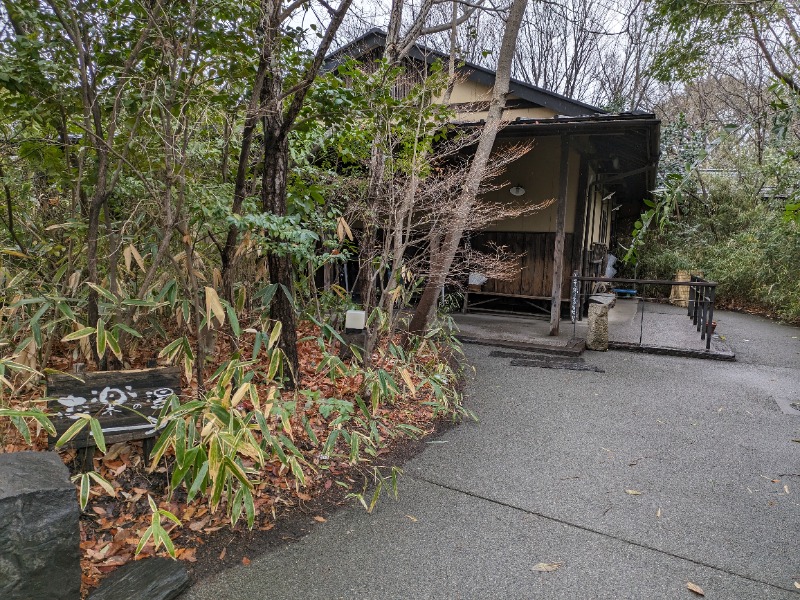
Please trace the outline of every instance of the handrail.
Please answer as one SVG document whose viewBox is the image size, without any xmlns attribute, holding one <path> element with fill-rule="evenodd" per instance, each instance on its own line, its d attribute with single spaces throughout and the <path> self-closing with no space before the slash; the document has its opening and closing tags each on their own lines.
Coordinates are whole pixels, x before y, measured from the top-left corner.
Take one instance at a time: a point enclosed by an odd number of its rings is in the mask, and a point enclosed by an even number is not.
<svg viewBox="0 0 800 600">
<path fill-rule="evenodd" d="M 714 326 L 713 316 L 714 310 L 716 290 L 716 283 L 712 287 L 711 283 L 696 275 L 691 275 L 689 285 L 689 301 L 687 305 L 688 313 L 697 327 L 697 331 L 701 332 L 701 339 L 706 339 L 706 349 L 710 349 L 710 343 Z M 698 302 L 698 297 L 701 298 Z"/>
<path fill-rule="evenodd" d="M 584 293 L 578 291 L 578 282 L 614 283 L 640 285 L 652 285 L 689 286 L 688 315 L 701 334 L 701 340 L 706 340 L 706 350 L 710 350 L 710 344 L 714 327 L 713 318 L 717 283 L 708 281 L 696 275 L 690 275 L 690 281 L 596 277 L 589 277 L 579 276 L 576 270 L 572 277 L 571 314 L 574 322 L 575 317 L 582 314 Z"/>
<path fill-rule="evenodd" d="M 577 280 L 588 282 L 606 282 L 627 283 L 647 285 L 690 285 L 690 281 L 666 280 L 638 279 L 619 278 L 589 277 L 579 276 Z M 715 282 L 706 282 L 704 286 L 711 287 L 715 287 L 719 284 Z"/>
</svg>

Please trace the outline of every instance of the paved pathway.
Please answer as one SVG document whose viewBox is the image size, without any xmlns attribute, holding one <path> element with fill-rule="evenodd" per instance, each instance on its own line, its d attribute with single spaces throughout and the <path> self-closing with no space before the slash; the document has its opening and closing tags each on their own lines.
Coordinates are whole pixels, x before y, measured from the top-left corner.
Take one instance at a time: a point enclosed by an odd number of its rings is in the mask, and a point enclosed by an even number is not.
<svg viewBox="0 0 800 600">
<path fill-rule="evenodd" d="M 485 346 L 467 346 L 467 355 L 477 372 L 468 387 L 467 403 L 482 419 L 453 429 L 405 466 L 399 501 L 383 500 L 372 516 L 357 507 L 337 513 L 304 539 L 195 585 L 185 600 L 217 600 L 240 598 L 428 598 L 679 599 L 696 597 L 686 588 L 689 581 L 703 588 L 707 598 L 732 599 L 798 598 L 800 577 L 800 443 L 800 416 L 784 414 L 777 403 L 800 402 L 800 330 L 753 317 L 724 313 L 718 319 L 740 361 L 732 363 L 618 352 L 584 354 L 583 366 L 594 365 L 605 372 L 510 366 L 514 358 Z M 538 563 L 561 563 L 557 571 L 547 572 L 533 570 Z"/>
</svg>

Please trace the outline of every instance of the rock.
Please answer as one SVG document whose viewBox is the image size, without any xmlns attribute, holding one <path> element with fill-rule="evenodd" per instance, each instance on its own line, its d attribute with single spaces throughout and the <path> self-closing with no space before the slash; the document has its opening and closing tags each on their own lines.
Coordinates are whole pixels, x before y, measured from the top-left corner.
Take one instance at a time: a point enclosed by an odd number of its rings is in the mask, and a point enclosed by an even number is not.
<svg viewBox="0 0 800 600">
<path fill-rule="evenodd" d="M 586 344 L 586 348 L 590 350 L 600 351 L 604 351 L 608 350 L 608 318 L 609 306 L 606 304 L 590 304 L 588 311 L 588 328 Z"/>
<path fill-rule="evenodd" d="M 365 330 L 357 333 L 341 333 L 341 337 L 346 343 L 346 345 L 340 343 L 339 354 L 339 358 L 343 361 L 347 361 L 353 358 L 353 354 L 350 348 L 351 344 L 360 348 L 362 353 L 366 345 L 367 335 L 367 331 Z"/>
<path fill-rule="evenodd" d="M 79 508 L 75 486 L 69 480 L 69 471 L 55 452 L 18 452 L 0 455 L 0 598 L 7 600 L 73 600 L 80 598 L 81 573 L 79 547 Z"/>
<path fill-rule="evenodd" d="M 183 564 L 178 561 L 166 558 L 156 557 L 128 563 L 116 570 L 103 580 L 97 590 L 89 596 L 89 600 L 170 600 L 178 597 L 188 586 L 189 581 L 187 572 Z"/>
</svg>

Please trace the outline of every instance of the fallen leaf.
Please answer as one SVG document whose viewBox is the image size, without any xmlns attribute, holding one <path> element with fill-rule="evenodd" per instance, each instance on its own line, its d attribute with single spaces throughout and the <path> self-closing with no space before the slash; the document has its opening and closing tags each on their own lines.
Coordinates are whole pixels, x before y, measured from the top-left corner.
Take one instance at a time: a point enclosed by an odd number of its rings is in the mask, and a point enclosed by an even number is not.
<svg viewBox="0 0 800 600">
<path fill-rule="evenodd" d="M 697 585 L 691 582 L 687 582 L 687 588 L 694 593 L 700 596 L 705 596 L 704 591 Z"/>
<path fill-rule="evenodd" d="M 418 522 L 418 519 L 416 518 L 411 515 L 404 515 L 413 522 Z"/>
<path fill-rule="evenodd" d="M 641 495 L 642 493 L 642 492 L 635 490 L 630 489 L 626 489 L 625 492 L 630 495 Z"/>
<path fill-rule="evenodd" d="M 96 514 L 101 515 L 105 515 L 108 513 L 107 512 L 104 508 L 96 506 L 93 506 L 92 509 Z"/>
<path fill-rule="evenodd" d="M 535 565 L 533 568 L 534 571 L 543 572 L 552 572 L 558 570 L 564 563 L 543 563 L 543 562 Z"/>
<path fill-rule="evenodd" d="M 304 501 L 310 501 L 312 497 L 308 494 L 302 493 L 303 492 L 299 492 L 296 494 L 298 498 Z"/>
<path fill-rule="evenodd" d="M 794 584 L 794 586 L 798 589 L 800 589 L 800 582 L 795 581 Z"/>
<path fill-rule="evenodd" d="M 126 453 L 130 453 L 130 446 L 124 442 L 114 444 L 109 448 L 107 453 L 103 456 L 102 460 L 104 464 L 108 464 L 110 462 L 115 460 L 122 454 Z"/>
<path fill-rule="evenodd" d="M 224 560 L 227 551 L 227 547 L 224 547 L 222 551 L 219 556 L 219 560 Z"/>
<path fill-rule="evenodd" d="M 789 491 L 788 485 L 784 485 L 784 490 L 786 494 L 787 494 L 791 493 Z"/>
<path fill-rule="evenodd" d="M 327 521 L 324 517 L 320 516 L 314 516 L 313 519 L 318 522 L 323 523 L 324 523 Z"/>
<path fill-rule="evenodd" d="M 102 566 L 111 567 L 121 566 L 130 560 L 130 556 L 112 556 L 107 559 L 103 562 Z"/>
<path fill-rule="evenodd" d="M 207 517 L 199 521 L 194 521 L 189 524 L 189 529 L 196 532 L 201 530 L 208 524 L 209 518 Z"/>
<path fill-rule="evenodd" d="M 178 551 L 178 559 L 189 562 L 197 562 L 196 553 L 196 548 L 183 548 Z"/>
<path fill-rule="evenodd" d="M 241 562 L 244 566 L 248 566 L 251 564 L 251 560 L 247 557 L 243 557 Z"/>
</svg>

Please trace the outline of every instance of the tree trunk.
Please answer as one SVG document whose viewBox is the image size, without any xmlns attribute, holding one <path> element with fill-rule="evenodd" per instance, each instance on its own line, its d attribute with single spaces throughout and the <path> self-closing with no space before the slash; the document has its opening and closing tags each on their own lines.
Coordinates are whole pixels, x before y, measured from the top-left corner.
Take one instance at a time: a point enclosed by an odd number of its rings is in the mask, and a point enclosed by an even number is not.
<svg viewBox="0 0 800 600">
<path fill-rule="evenodd" d="M 289 386 L 292 390 L 300 381 L 299 363 L 297 351 L 296 315 L 293 299 L 294 295 L 294 273 L 291 256 L 287 254 L 271 253 L 267 258 L 270 281 L 282 287 L 274 294 L 270 308 L 271 316 L 282 323 L 280 346 L 287 358 L 291 370 Z M 288 138 L 281 130 L 280 123 L 269 116 L 265 121 L 265 149 L 261 196 L 263 210 L 279 216 L 285 216 L 287 212 L 286 188 L 289 153 Z"/>
<path fill-rule="evenodd" d="M 98 263 L 98 241 L 101 210 L 106 199 L 106 185 L 107 163 L 106 151 L 99 151 L 99 157 L 98 172 L 95 192 L 90 202 L 88 214 L 87 241 L 87 281 L 95 285 L 99 284 Z M 87 326 L 96 327 L 99 319 L 98 292 L 90 286 L 87 303 Z M 93 359 L 99 368 L 101 358 L 96 350 L 95 335 L 90 337 Z"/>
<path fill-rule="evenodd" d="M 471 210 L 476 199 L 501 121 L 508 91 L 512 65 L 518 33 L 528 0 L 514 0 L 506 24 L 499 56 L 494 88 L 486 122 L 457 203 L 453 221 L 445 235 L 441 250 L 437 259 L 431 266 L 428 280 L 409 327 L 409 331 L 414 334 L 421 334 L 428 328 L 438 296 L 453 262 Z"/>
<path fill-rule="evenodd" d="M 262 70 L 266 71 L 266 64 L 260 64 L 259 69 L 256 85 L 260 87 L 253 92 L 253 98 L 246 115 L 234 189 L 234 196 L 231 211 L 234 215 L 240 213 L 246 195 L 248 174 L 253 136 L 258 122 L 257 107 L 258 99 L 262 93 L 263 77 Z M 234 269 L 235 265 L 235 251 L 238 240 L 238 228 L 234 225 L 230 225 L 221 255 L 221 273 L 224 298 L 233 304 Z"/>
</svg>

